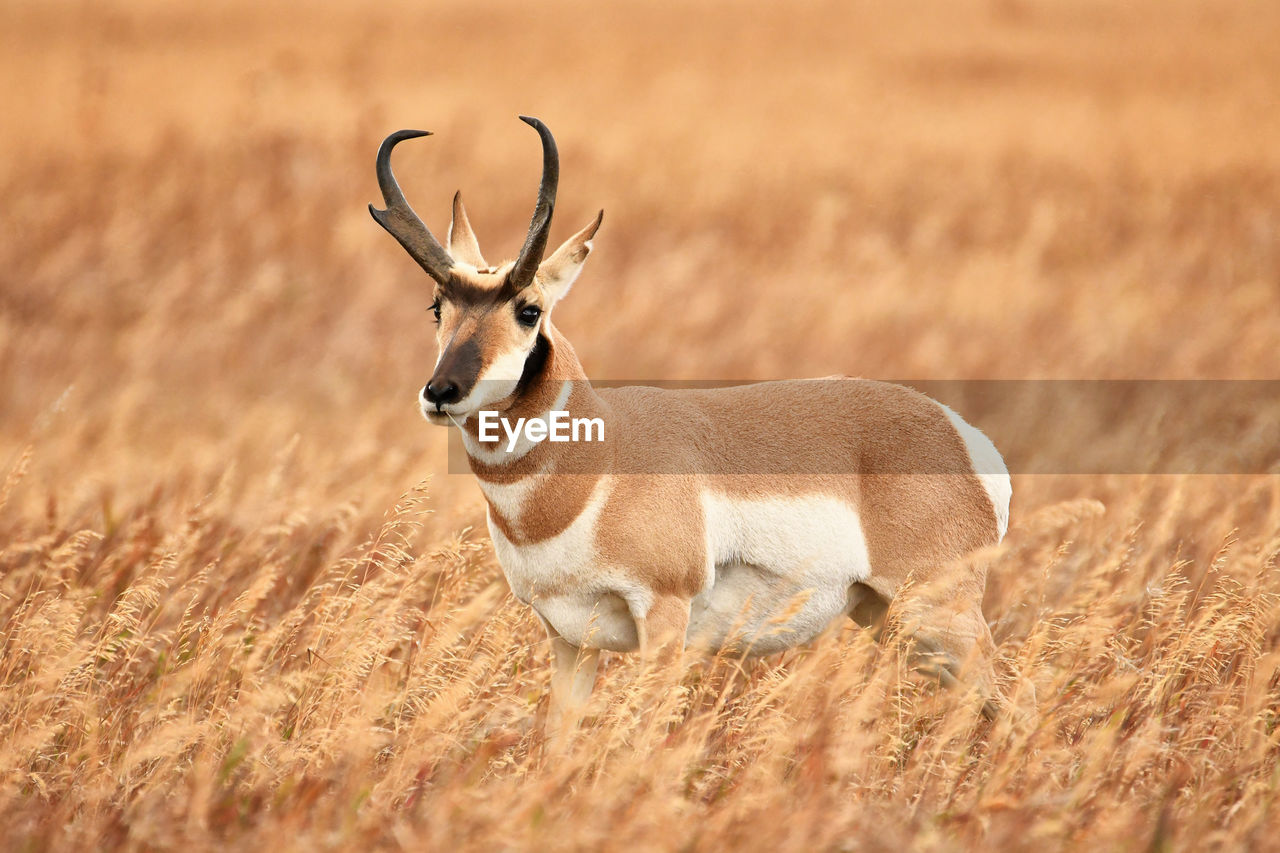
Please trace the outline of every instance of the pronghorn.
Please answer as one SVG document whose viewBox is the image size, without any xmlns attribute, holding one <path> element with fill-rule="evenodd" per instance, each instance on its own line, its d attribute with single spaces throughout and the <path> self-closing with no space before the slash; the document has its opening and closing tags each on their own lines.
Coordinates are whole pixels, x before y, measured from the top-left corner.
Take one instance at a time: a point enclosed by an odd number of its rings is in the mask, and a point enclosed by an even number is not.
<svg viewBox="0 0 1280 853">
<path fill-rule="evenodd" d="M 532 607 L 548 631 L 553 657 L 549 727 L 578 713 L 594 686 L 599 650 L 677 650 L 688 642 L 764 655 L 810 641 L 844 613 L 865 625 L 878 623 L 905 583 L 914 584 L 915 640 L 945 682 L 970 656 L 987 715 L 992 714 L 991 635 L 980 608 L 986 570 L 968 566 L 959 581 L 933 584 L 944 567 L 1004 538 L 1012 484 L 993 443 L 948 408 L 904 386 L 863 380 L 766 382 L 718 389 L 592 388 L 570 343 L 551 322 L 553 309 L 579 276 L 604 212 L 544 260 L 558 182 L 558 154 L 552 135 L 540 120 L 521 116 L 542 137 L 543 169 L 538 198 L 526 240 L 516 260 L 492 266 L 484 260 L 458 193 L 444 249 L 410 208 L 390 168 L 390 154 L 400 141 L 429 134 L 405 129 L 388 136 L 377 152 L 376 173 L 386 208 L 369 210 L 435 282 L 438 359 L 418 402 L 427 421 L 458 427 L 470 464 L 488 503 L 488 525 L 496 555 L 515 596 Z M 608 427 L 602 443 L 481 442 L 480 412 L 547 420 L 554 411 L 602 420 Z"/>
</svg>

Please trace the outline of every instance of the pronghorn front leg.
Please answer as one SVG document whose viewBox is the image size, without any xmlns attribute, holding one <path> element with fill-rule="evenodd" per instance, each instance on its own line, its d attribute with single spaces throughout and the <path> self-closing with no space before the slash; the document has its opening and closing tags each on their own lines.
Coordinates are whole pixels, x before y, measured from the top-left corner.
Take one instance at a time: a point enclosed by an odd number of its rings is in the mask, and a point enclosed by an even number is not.
<svg viewBox="0 0 1280 853">
<path fill-rule="evenodd" d="M 549 624 L 545 624 L 549 635 L 552 653 L 552 667 L 550 701 L 546 729 L 549 739 L 556 740 L 577 724 L 594 687 L 599 659 L 599 649 L 575 646 L 565 641 Z"/>
</svg>

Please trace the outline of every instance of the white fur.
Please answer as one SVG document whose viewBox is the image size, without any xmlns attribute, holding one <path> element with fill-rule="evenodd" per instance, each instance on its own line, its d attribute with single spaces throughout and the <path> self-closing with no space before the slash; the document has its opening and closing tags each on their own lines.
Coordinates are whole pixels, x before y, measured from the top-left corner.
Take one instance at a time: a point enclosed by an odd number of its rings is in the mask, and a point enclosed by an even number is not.
<svg viewBox="0 0 1280 853">
<path fill-rule="evenodd" d="M 509 482 L 503 483 L 479 480 L 479 484 L 490 508 L 512 523 L 518 523 L 524 512 L 530 496 L 546 476 L 544 471 Z"/>
<path fill-rule="evenodd" d="M 991 501 L 997 525 L 999 539 L 1003 539 L 1007 531 L 1009 519 L 1009 510 L 1012 492 L 1011 480 L 1002 457 L 988 437 L 979 430 L 966 422 L 954 411 L 944 404 L 938 403 L 946 414 L 966 445 L 974 473 L 979 477 Z"/>
<path fill-rule="evenodd" d="M 752 654 L 767 654 L 807 642 L 823 631 L 834 620 L 847 612 L 851 585 L 868 580 L 872 571 L 859 516 L 849 504 L 835 498 L 815 496 L 740 499 L 709 491 L 702 493 L 707 548 L 707 585 L 693 601 L 688 636 L 691 643 L 718 648 L 728 643 L 749 647 Z"/>
<path fill-rule="evenodd" d="M 557 270 L 557 274 L 553 276 L 543 268 L 538 271 L 545 276 L 542 282 L 550 301 L 550 306 L 554 306 L 566 295 L 579 276 L 593 247 L 593 241 L 589 240 L 583 243 L 584 251 L 583 259 L 575 264 L 564 264 L 562 268 Z"/>
<path fill-rule="evenodd" d="M 503 431 L 498 429 L 499 440 L 492 443 L 480 443 L 465 430 L 460 430 L 466 450 L 471 457 L 489 465 L 494 465 L 512 462 L 521 458 L 531 451 L 539 443 L 528 437 L 527 429 L 520 431 L 517 442 L 511 451 L 507 450 L 509 439 Z M 572 389 L 572 382 L 565 380 L 555 401 L 548 410 L 529 420 L 540 420 L 549 423 L 552 411 L 565 411 Z"/>
<path fill-rule="evenodd" d="M 600 477 L 582 512 L 564 531 L 543 541 L 525 545 L 516 545 L 506 538 L 490 517 L 489 530 L 499 562 L 516 597 L 532 606 L 560 636 L 573 645 L 629 652 L 638 647 L 638 633 L 632 613 L 647 613 L 653 595 L 647 588 L 600 563 L 595 543 L 596 528 L 611 488 L 610 478 Z"/>
<path fill-rule="evenodd" d="M 500 354 L 484 367 L 467 397 L 454 403 L 444 406 L 444 410 L 457 417 L 472 414 L 510 396 L 515 390 L 524 371 L 530 350 L 519 347 L 514 347 Z"/>
</svg>

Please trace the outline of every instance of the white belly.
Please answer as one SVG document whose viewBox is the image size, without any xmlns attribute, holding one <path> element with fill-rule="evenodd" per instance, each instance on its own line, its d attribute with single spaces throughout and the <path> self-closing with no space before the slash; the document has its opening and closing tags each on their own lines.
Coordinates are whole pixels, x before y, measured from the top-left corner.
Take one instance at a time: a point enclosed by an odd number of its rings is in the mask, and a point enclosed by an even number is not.
<svg viewBox="0 0 1280 853">
<path fill-rule="evenodd" d="M 638 631 L 629 606 L 621 596 L 612 592 L 538 597 L 533 605 L 538 614 L 568 642 L 576 646 L 622 652 L 633 651 L 639 648 Z"/>
<path fill-rule="evenodd" d="M 688 643 L 713 650 L 732 645 L 755 655 L 768 654 L 808 642 L 848 611 L 850 588 L 871 576 L 866 544 L 856 512 L 845 502 L 825 497 L 740 499 L 707 492 L 702 499 L 706 532 L 706 574 L 703 588 L 691 602 Z M 653 596 L 641 580 L 598 562 L 593 535 L 608 494 L 607 478 L 602 478 L 582 513 L 562 533 L 536 544 L 516 546 L 490 522 L 495 551 L 515 595 L 533 608 L 569 644 L 628 652 L 638 647 L 638 632 L 633 614 L 646 614 Z"/>
<path fill-rule="evenodd" d="M 859 519 L 852 506 L 834 498 L 812 496 L 793 498 L 739 499 L 709 492 L 702 497 L 710 561 L 708 584 L 692 603 L 688 639 L 691 644 L 714 649 L 730 646 L 757 655 L 769 654 L 810 641 L 848 611 L 850 587 L 870 578 L 869 558 Z"/>
</svg>

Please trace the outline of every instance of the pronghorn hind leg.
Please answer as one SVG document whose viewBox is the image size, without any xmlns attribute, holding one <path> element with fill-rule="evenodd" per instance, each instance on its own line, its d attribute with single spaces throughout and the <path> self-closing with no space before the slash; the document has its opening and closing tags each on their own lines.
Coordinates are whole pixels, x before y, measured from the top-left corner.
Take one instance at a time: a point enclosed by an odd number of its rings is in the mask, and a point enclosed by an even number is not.
<svg viewBox="0 0 1280 853">
<path fill-rule="evenodd" d="M 981 712 L 989 721 L 995 719 L 1000 709 L 995 697 L 992 663 L 995 649 L 994 641 L 980 607 L 975 605 L 958 612 L 934 615 L 931 621 L 913 630 L 911 638 L 911 662 L 915 668 L 925 674 L 938 679 L 940 683 L 949 688 L 959 688 L 972 683 L 983 700 Z"/>
<path fill-rule="evenodd" d="M 888 601 L 868 585 L 860 583 L 854 583 L 849 590 L 849 602 L 846 613 L 860 626 L 871 630 L 873 638 L 878 642 L 883 633 L 888 609 Z"/>
<path fill-rule="evenodd" d="M 600 653 L 598 649 L 574 646 L 566 641 L 547 624 L 552 653 L 552 668 L 550 698 L 546 727 L 548 738 L 553 741 L 559 740 L 577 723 L 594 687 Z"/>
<path fill-rule="evenodd" d="M 677 596 L 657 596 L 644 617 L 636 619 L 641 654 L 645 657 L 665 664 L 677 659 L 684 649 L 690 616 L 690 603 Z"/>
<path fill-rule="evenodd" d="M 635 710 L 637 724 L 643 720 L 646 727 L 664 724 L 665 715 L 657 715 L 653 712 L 661 706 L 669 694 L 666 689 L 681 677 L 679 666 L 682 662 L 690 616 L 690 602 L 674 595 L 657 596 L 643 617 L 635 617 L 642 669 L 645 676 L 640 683 L 648 685 L 649 698 L 645 703 L 647 711 L 641 715 L 639 707 Z M 650 692 L 655 685 L 660 690 L 656 693 Z"/>
</svg>

